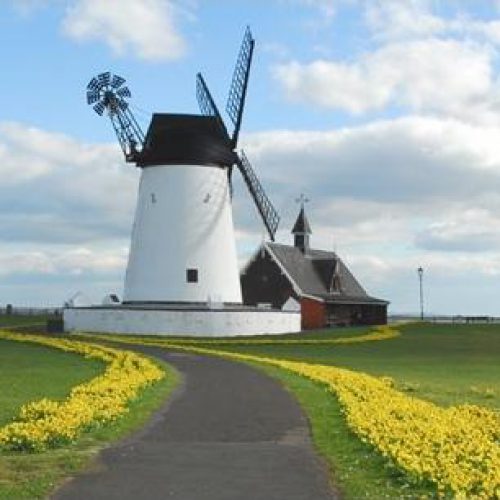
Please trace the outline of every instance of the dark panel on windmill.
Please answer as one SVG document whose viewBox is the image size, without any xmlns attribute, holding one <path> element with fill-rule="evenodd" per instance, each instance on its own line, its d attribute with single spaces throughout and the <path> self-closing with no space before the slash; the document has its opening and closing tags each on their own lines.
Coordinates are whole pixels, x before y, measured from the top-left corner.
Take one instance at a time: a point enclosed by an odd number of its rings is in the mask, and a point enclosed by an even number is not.
<svg viewBox="0 0 500 500">
<path fill-rule="evenodd" d="M 158 165 L 210 165 L 231 166 L 235 161 L 235 157 L 230 145 L 228 138 L 221 128 L 215 117 L 210 116 L 179 114 L 154 114 L 145 139 L 144 148 L 137 162 L 138 166 L 144 167 Z"/>
</svg>

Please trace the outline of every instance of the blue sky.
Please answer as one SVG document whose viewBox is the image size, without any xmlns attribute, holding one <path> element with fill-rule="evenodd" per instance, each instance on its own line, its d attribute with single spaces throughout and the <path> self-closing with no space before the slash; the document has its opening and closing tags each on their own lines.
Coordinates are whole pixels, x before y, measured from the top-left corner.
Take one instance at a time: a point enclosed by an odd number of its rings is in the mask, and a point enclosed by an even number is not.
<svg viewBox="0 0 500 500">
<path fill-rule="evenodd" d="M 328 54 L 344 54 L 364 44 L 363 39 L 350 33 L 350 26 L 360 23 L 352 9 L 347 7 L 340 30 L 334 32 L 330 21 L 320 21 L 321 11 L 305 2 L 260 2 L 228 1 L 179 4 L 176 21 L 184 39 L 185 51 L 173 60 L 139 58 L 132 46 L 124 47 L 123 53 L 117 54 L 99 40 L 83 42 L 69 39 L 61 25 L 71 2 L 55 1 L 29 3 L 32 7 L 18 7 L 25 3 L 13 1 L 2 4 L 0 24 L 5 42 L 0 50 L 3 62 L 10 68 L 3 81 L 2 113 L 5 120 L 25 121 L 49 130 L 62 131 L 85 140 L 109 140 L 109 130 L 95 126 L 94 116 L 88 114 L 82 92 L 91 76 L 108 69 L 126 77 L 134 94 L 134 104 L 147 111 L 162 110 L 198 112 L 194 91 L 194 75 L 202 70 L 222 107 L 225 101 L 235 60 L 244 28 L 247 24 L 251 26 L 258 43 L 252 74 L 251 92 L 252 100 L 245 117 L 245 129 L 250 132 L 276 128 L 299 129 L 307 128 L 324 129 L 350 120 L 350 116 L 339 110 L 335 114 L 307 104 L 294 107 L 282 99 L 280 88 L 273 84 L 271 68 L 278 62 L 287 60 L 291 57 L 306 61 L 317 52 Z M 130 30 L 141 30 L 130 21 Z M 23 96 L 22 105 L 17 96 Z M 67 113 L 72 109 L 70 121 Z"/>
<path fill-rule="evenodd" d="M 245 25 L 250 24 L 257 43 L 241 141 L 282 217 L 278 240 L 290 243 L 289 230 L 297 213 L 296 197 L 303 191 L 311 200 L 307 208 L 313 231 L 313 246 L 337 250 L 370 293 L 390 300 L 392 313 L 418 310 L 417 266 L 425 267 L 426 309 L 435 313 L 500 314 L 500 140 L 500 90 L 499 86 L 500 2 L 455 0 L 79 0 L 6 0 L 0 4 L 1 59 L 3 63 L 0 98 L 0 302 L 24 305 L 59 304 L 79 290 L 96 302 L 108 291 L 121 292 L 139 172 L 124 163 L 110 124 L 87 107 L 83 90 L 92 76 L 107 69 L 126 78 L 133 95 L 133 111 L 146 129 L 151 111 L 198 112 L 194 88 L 196 71 L 202 71 L 221 110 L 224 106 L 234 64 Z M 241 183 L 237 183 L 234 212 L 240 262 L 244 263 L 262 239 L 262 225 Z"/>
</svg>

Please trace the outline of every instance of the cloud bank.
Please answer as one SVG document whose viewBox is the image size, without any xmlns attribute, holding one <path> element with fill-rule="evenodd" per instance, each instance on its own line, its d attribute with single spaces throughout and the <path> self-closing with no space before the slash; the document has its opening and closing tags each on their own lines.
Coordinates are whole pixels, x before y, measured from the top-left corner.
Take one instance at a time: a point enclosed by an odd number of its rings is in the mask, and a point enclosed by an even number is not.
<svg viewBox="0 0 500 500">
<path fill-rule="evenodd" d="M 467 15 L 441 16 L 430 1 L 299 0 L 317 10 L 334 25 L 344 6 L 357 6 L 371 46 L 346 56 L 281 62 L 273 67 L 274 82 L 293 105 L 296 101 L 328 113 L 335 109 L 357 116 L 350 124 L 323 130 L 271 130 L 242 136 L 246 151 L 273 202 L 283 217 L 277 241 L 291 242 L 290 230 L 298 212 L 294 199 L 303 191 L 311 200 L 307 208 L 313 231 L 312 244 L 318 248 L 336 248 L 371 294 L 392 300 L 392 312 L 415 311 L 418 306 L 417 267 L 424 266 L 428 310 L 438 313 L 500 314 L 498 304 L 500 265 L 500 176 L 498 68 L 500 22 L 483 20 Z M 64 134 L 55 134 L 21 123 L 0 123 L 0 302 L 15 293 L 36 296 L 45 287 L 59 303 L 82 286 L 101 294 L 121 289 L 139 173 L 124 163 L 117 144 L 87 144 Z M 95 16 L 91 0 L 73 0 L 65 14 L 64 33 L 79 40 L 104 42 L 118 54 L 132 53 L 137 57 L 150 60 L 180 56 L 185 45 L 174 21 L 176 14 L 169 1 L 119 2 L 122 9 L 141 18 L 149 34 L 129 34 L 120 9 L 99 6 L 104 15 Z M 262 239 L 263 227 L 241 180 L 235 184 L 234 216 L 242 264 Z M 175 41 L 166 43 L 158 38 L 160 32 Z M 154 52 L 170 47 L 168 54 Z M 139 10 L 148 3 L 149 13 Z"/>
<path fill-rule="evenodd" d="M 177 30 L 177 14 L 175 4 L 169 0 L 106 0 L 75 0 L 67 9 L 63 23 L 63 31 L 69 37 L 75 40 L 84 42 L 91 41 L 103 42 L 110 47 L 115 54 L 122 56 L 130 53 L 141 59 L 152 61 L 177 59 L 185 53 L 186 44 L 183 38 Z"/>
<path fill-rule="evenodd" d="M 15 8 L 24 16 L 49 6 L 64 7 L 61 22 L 61 28 L 64 35 L 71 39 L 80 43 L 102 43 L 109 47 L 115 55 L 120 57 L 129 56 L 151 62 L 175 60 L 186 54 L 187 44 L 179 29 L 180 20 L 186 17 L 187 11 L 180 6 L 179 2 L 172 0 L 71 0 L 64 2 L 56 0 L 10 0 Z"/>
<path fill-rule="evenodd" d="M 412 272 L 420 265 L 443 281 L 470 271 L 487 281 L 500 274 L 500 239 L 497 235 L 500 219 L 500 151 L 497 146 L 500 128 L 478 124 L 469 125 L 457 120 L 414 116 L 373 122 L 367 125 L 322 132 L 273 131 L 246 135 L 243 139 L 250 158 L 267 191 L 284 218 L 277 239 L 288 244 L 291 240 L 289 232 L 297 211 L 294 200 L 298 193 L 305 192 L 311 199 L 308 209 L 313 230 L 313 244 L 320 248 L 335 248 L 352 266 L 370 292 L 392 299 L 397 310 L 406 309 L 412 301 L 401 293 L 405 281 L 412 279 Z M 66 135 L 51 133 L 16 123 L 2 123 L 0 127 L 1 202 L 0 233 L 4 248 L 0 255 L 0 273 L 4 283 L 19 286 L 29 277 L 64 283 L 68 294 L 87 280 L 95 285 L 102 279 L 117 292 L 121 289 L 138 182 L 138 171 L 123 163 L 118 146 L 114 144 L 83 144 Z M 263 227 L 241 181 L 236 187 L 233 203 L 242 264 L 260 241 Z"/>
</svg>

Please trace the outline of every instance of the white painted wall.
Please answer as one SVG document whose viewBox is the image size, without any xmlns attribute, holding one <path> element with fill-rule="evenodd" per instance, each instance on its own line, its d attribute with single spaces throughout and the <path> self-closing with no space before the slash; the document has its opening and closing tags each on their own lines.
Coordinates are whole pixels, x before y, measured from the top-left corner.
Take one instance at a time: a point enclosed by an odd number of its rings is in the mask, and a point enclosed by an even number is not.
<svg viewBox="0 0 500 500">
<path fill-rule="evenodd" d="M 227 174 L 227 170 L 217 167 L 176 165 L 147 167 L 142 170 L 124 289 L 124 301 L 171 301 L 204 302 L 210 299 L 221 302 L 242 302 Z M 186 283 L 186 272 L 188 268 L 198 269 L 199 283 Z"/>
<path fill-rule="evenodd" d="M 217 310 L 205 311 L 183 310 L 146 310 L 118 308 L 99 308 L 70 308 L 64 310 L 64 325 L 67 332 L 83 331 L 88 332 L 172 336 L 178 335 L 201 336 L 231 336 L 287 333 L 300 331 L 301 315 L 295 312 L 259 311 L 239 311 Z"/>
</svg>

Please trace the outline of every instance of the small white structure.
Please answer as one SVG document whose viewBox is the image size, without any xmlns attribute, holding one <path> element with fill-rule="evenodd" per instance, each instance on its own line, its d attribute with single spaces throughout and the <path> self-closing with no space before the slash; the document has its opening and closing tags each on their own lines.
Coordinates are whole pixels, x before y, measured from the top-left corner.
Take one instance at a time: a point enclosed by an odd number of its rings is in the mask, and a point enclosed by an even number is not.
<svg viewBox="0 0 500 500">
<path fill-rule="evenodd" d="M 120 301 L 117 295 L 115 294 L 108 294 L 103 298 L 102 303 L 102 305 L 107 306 L 115 306 L 120 305 Z"/>
<path fill-rule="evenodd" d="M 84 294 L 80 291 L 78 291 L 72 295 L 67 301 L 66 299 L 64 306 L 67 307 L 86 307 L 91 305 L 92 303 L 90 299 Z"/>
<path fill-rule="evenodd" d="M 282 307 L 282 311 L 296 312 L 300 313 L 301 311 L 301 305 L 299 301 L 297 300 L 292 296 L 291 295 L 283 305 Z"/>
<path fill-rule="evenodd" d="M 300 330 L 300 312 L 243 307 L 234 236 L 231 203 L 231 176 L 235 168 L 241 173 L 271 238 L 276 233 L 279 217 L 263 189 L 245 154 L 236 152 L 254 44 L 251 34 L 247 29 L 240 51 L 230 90 L 226 109 L 233 125 L 233 132 L 229 133 L 201 74 L 197 74 L 197 95 L 202 115 L 155 113 L 145 136 L 131 112 L 126 99 L 131 96 L 123 78 L 105 72 L 92 79 L 87 88 L 87 100 L 101 116 L 106 110 L 127 160 L 142 169 L 122 304 L 107 304 L 91 307 L 69 307 L 64 310 L 65 330 L 141 334 L 220 336 L 287 333 Z"/>
</svg>

